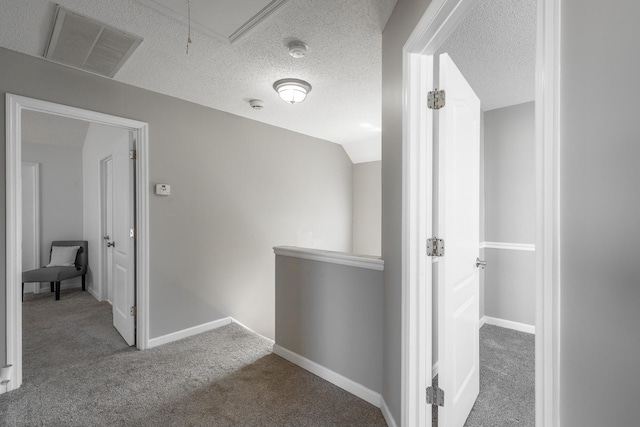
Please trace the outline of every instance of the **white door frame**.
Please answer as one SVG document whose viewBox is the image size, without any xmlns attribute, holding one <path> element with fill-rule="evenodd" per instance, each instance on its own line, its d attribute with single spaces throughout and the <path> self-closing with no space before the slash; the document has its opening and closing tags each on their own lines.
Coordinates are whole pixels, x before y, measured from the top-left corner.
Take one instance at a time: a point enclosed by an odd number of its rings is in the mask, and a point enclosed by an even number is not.
<svg viewBox="0 0 640 427">
<path fill-rule="evenodd" d="M 40 187 L 39 183 L 40 169 L 40 163 L 23 161 L 20 165 L 34 168 L 33 169 L 34 187 L 32 197 L 33 197 L 34 215 L 34 220 L 32 232 L 33 238 L 35 266 L 32 268 L 40 268 L 42 261 L 40 257 L 40 209 Z M 30 284 L 34 294 L 40 292 L 41 282 L 36 282 L 31 284 Z M 25 291 L 26 289 L 26 284 L 25 285 Z"/>
<path fill-rule="evenodd" d="M 425 107 L 427 92 L 433 89 L 433 54 L 461 22 L 478 0 L 433 0 L 403 48 L 403 203 L 402 226 L 402 353 L 401 426 L 425 426 L 429 415 L 425 403 L 426 378 L 430 377 L 432 336 L 431 314 L 432 300 L 431 263 L 425 255 L 426 237 L 431 233 L 432 199 L 432 180 L 429 173 L 431 165 L 433 118 Z M 535 409 L 536 427 L 559 426 L 559 359 L 559 220 L 559 98 L 560 0 L 537 0 L 536 104 L 536 282 Z"/>
<path fill-rule="evenodd" d="M 148 124 L 143 122 L 7 93 L 6 98 L 6 280 L 7 364 L 14 365 L 6 391 L 17 389 L 22 384 L 22 310 L 20 288 L 22 270 L 21 261 L 21 167 L 22 111 L 34 111 L 118 127 L 132 131 L 136 140 L 137 155 L 136 176 L 136 220 L 137 236 L 136 253 L 137 311 L 137 346 L 140 350 L 149 348 L 149 259 L 148 190 L 149 186 L 148 173 Z"/>
</svg>

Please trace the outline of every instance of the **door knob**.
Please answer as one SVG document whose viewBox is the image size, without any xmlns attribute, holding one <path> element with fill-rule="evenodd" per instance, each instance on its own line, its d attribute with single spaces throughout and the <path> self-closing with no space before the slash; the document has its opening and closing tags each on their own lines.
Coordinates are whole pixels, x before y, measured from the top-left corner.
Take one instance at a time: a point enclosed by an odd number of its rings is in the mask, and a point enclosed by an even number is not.
<svg viewBox="0 0 640 427">
<path fill-rule="evenodd" d="M 485 269 L 485 267 L 487 264 L 487 262 L 483 260 L 480 260 L 479 257 L 476 260 L 476 267 L 481 267 L 479 268 Z"/>
<path fill-rule="evenodd" d="M 115 246 L 115 242 L 107 242 L 107 245 L 105 246 L 109 247 L 113 247 Z"/>
</svg>

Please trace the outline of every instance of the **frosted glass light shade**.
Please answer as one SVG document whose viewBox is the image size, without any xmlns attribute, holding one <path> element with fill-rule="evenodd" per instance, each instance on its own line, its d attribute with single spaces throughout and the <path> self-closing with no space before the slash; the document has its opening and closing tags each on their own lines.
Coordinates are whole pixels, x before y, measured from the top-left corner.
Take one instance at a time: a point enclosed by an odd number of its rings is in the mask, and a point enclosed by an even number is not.
<svg viewBox="0 0 640 427">
<path fill-rule="evenodd" d="M 273 86 L 276 91 L 284 101 L 293 104 L 304 101 L 307 95 L 311 90 L 311 85 L 303 80 L 295 79 L 283 79 L 275 82 Z"/>
</svg>

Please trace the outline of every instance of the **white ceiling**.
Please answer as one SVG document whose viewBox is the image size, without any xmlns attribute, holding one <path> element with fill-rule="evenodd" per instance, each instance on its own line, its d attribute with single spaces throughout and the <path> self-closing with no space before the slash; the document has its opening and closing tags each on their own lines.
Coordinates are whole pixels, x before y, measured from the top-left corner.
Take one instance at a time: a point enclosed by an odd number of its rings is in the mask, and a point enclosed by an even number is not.
<svg viewBox="0 0 640 427">
<path fill-rule="evenodd" d="M 192 0 L 137 0 L 168 16 L 193 27 L 210 36 L 226 42 L 234 42 L 245 34 L 252 28 L 273 13 L 289 0 L 244 0 L 240 2 L 236 0 L 218 0 L 214 1 Z"/>
<path fill-rule="evenodd" d="M 448 52 L 454 61 L 481 100 L 482 109 L 486 111 L 531 101 L 535 99 L 535 57 L 536 35 L 536 0 L 480 0 L 478 5 L 472 9 L 463 22 L 447 40 L 438 52 Z"/>
<path fill-rule="evenodd" d="M 237 0 L 218 0 L 214 3 L 234 8 L 233 20 L 202 19 L 213 11 L 210 0 L 190 0 L 193 21 L 191 35 L 192 42 L 186 55 L 187 28 L 184 18 L 176 18 L 181 1 L 186 6 L 186 0 L 57 0 L 61 6 L 144 38 L 143 42 L 113 79 L 119 81 L 330 141 L 341 144 L 354 163 L 379 160 L 381 155 L 381 32 L 397 0 L 285 0 L 259 23 L 231 43 L 228 37 L 270 2 L 265 0 L 246 0 L 247 9 L 237 7 Z M 480 5 L 445 46 L 481 98 L 485 110 L 533 100 L 533 86 L 535 31 L 535 0 L 482 0 Z M 56 4 L 45 0 L 2 0 L 3 6 L 0 15 L 0 46 L 42 58 L 50 33 Z M 312 84 L 313 89 L 303 103 L 292 106 L 280 100 L 272 87 L 273 82 L 284 77 L 302 78 Z M 287 54 L 286 44 L 295 37 L 310 45 L 307 57 L 296 61 Z M 249 108 L 248 99 L 263 99 L 266 108 L 258 111 Z"/>
</svg>

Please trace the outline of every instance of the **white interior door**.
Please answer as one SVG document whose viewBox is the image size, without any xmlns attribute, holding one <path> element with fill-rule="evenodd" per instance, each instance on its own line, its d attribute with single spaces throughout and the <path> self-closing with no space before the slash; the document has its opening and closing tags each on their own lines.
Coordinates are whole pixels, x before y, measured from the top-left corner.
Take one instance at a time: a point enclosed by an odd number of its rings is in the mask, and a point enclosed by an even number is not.
<svg viewBox="0 0 640 427">
<path fill-rule="evenodd" d="M 445 239 L 445 253 L 438 263 L 438 344 L 439 386 L 444 392 L 445 400 L 444 407 L 438 410 L 439 427 L 463 427 L 479 393 L 479 273 L 475 263 L 479 253 L 479 185 L 480 101 L 448 55 L 444 54 L 439 57 L 439 88 L 445 90 L 446 104 L 438 113 L 438 229 L 438 237 Z"/>
<path fill-rule="evenodd" d="M 113 229 L 110 241 L 114 244 L 110 248 L 113 257 L 112 298 L 113 324 L 129 345 L 135 345 L 135 316 L 131 308 L 135 306 L 135 250 L 134 239 L 131 232 L 134 228 L 134 161 L 130 159 L 130 152 L 133 148 L 133 140 L 131 139 L 114 144 L 112 158 L 113 190 Z"/>
<path fill-rule="evenodd" d="M 40 252 L 40 211 L 39 202 L 40 198 L 39 191 L 39 164 L 30 162 L 22 162 L 21 176 L 22 178 L 22 271 L 27 271 L 41 267 Z M 27 283 L 25 286 L 25 292 L 30 292 L 39 293 L 40 289 L 40 283 Z"/>
</svg>

